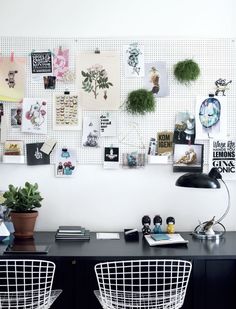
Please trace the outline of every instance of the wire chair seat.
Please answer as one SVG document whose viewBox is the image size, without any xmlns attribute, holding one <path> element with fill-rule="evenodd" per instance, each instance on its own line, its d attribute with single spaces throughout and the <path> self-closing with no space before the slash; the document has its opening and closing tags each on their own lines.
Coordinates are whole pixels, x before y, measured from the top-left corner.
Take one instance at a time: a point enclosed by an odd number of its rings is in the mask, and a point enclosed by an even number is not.
<svg viewBox="0 0 236 309">
<path fill-rule="evenodd" d="M 55 265 L 52 261 L 38 260 L 22 260 L 0 260 L 0 309 L 48 309 L 62 292 L 62 290 L 52 290 L 52 286 L 55 272 Z"/>
<path fill-rule="evenodd" d="M 42 293 L 38 293 L 38 291 L 26 292 L 0 292 L 0 309 L 11 308 L 28 309 L 26 308 L 35 309 L 43 309 L 50 308 L 50 307 L 59 295 L 61 294 L 62 290 L 52 290 L 50 295 L 49 295 L 43 291 L 40 292 Z"/>
<path fill-rule="evenodd" d="M 103 263 L 95 265 L 95 270 L 99 286 L 99 290 L 94 291 L 95 295 L 104 309 L 176 309 L 181 308 L 184 302 L 187 287 L 192 265 L 189 261 L 173 260 L 135 260 L 133 261 L 123 261 Z"/>
</svg>

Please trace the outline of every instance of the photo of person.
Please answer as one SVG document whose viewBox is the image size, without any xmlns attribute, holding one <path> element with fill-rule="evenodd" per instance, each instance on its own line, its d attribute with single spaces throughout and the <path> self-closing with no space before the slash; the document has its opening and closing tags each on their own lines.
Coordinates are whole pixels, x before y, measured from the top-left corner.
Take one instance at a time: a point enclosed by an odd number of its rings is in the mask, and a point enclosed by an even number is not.
<svg viewBox="0 0 236 309">
<path fill-rule="evenodd" d="M 11 108 L 11 127 L 15 129 L 19 129 L 21 127 L 22 121 L 22 109 L 20 108 Z"/>
<path fill-rule="evenodd" d="M 174 148 L 173 163 L 173 171 L 176 172 L 202 172 L 203 166 L 203 144 L 196 144 L 190 145 L 180 144 L 176 144 Z"/>
<path fill-rule="evenodd" d="M 186 112 L 178 112 L 176 116 L 173 141 L 176 144 L 194 144 L 195 138 L 195 117 L 192 113 Z"/>
</svg>

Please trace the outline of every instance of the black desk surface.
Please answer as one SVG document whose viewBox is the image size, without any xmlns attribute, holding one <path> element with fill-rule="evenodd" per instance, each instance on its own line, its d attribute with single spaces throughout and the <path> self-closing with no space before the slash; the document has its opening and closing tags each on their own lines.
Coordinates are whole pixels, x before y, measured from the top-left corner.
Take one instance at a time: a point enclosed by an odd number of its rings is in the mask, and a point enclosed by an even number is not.
<svg viewBox="0 0 236 309">
<path fill-rule="evenodd" d="M 205 241 L 194 239 L 188 231 L 180 233 L 184 239 L 189 240 L 188 245 L 175 245 L 150 247 L 140 233 L 139 241 L 131 242 L 125 241 L 123 233 L 120 233 L 120 240 L 96 240 L 96 233 L 92 232 L 90 241 L 55 241 L 55 232 L 36 232 L 33 240 L 34 244 L 47 244 L 51 246 L 47 255 L 40 255 L 43 257 L 59 257 L 68 258 L 75 257 L 76 259 L 89 260 L 110 260 L 118 259 L 157 258 L 167 258 L 165 257 L 196 259 L 236 259 L 236 232 L 227 232 L 219 242 L 213 241 Z M 0 252 L 1 258 L 20 257 L 17 255 L 3 254 L 6 245 L 2 244 L 0 246 Z M 28 253 L 26 257 L 30 257 Z"/>
</svg>

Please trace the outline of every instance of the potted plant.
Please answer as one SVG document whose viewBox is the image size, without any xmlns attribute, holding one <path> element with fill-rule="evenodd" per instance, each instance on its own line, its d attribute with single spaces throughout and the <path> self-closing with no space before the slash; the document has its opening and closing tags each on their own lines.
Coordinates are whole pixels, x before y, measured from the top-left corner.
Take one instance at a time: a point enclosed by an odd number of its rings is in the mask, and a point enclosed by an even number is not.
<svg viewBox="0 0 236 309">
<path fill-rule="evenodd" d="M 26 182 L 24 187 L 16 187 L 10 183 L 8 190 L 2 195 L 5 199 L 3 203 L 6 207 L 10 209 L 10 216 L 14 226 L 15 231 L 13 235 L 17 238 L 33 238 L 34 227 L 38 213 L 38 211 L 34 209 L 41 207 L 41 202 L 43 199 L 40 194 L 38 190 L 38 183 L 32 184 Z"/>
<path fill-rule="evenodd" d="M 181 83 L 187 85 L 192 84 L 190 83 L 196 80 L 197 80 L 200 74 L 200 70 L 199 66 L 196 62 L 191 59 L 187 59 L 183 61 L 179 61 L 174 67 L 174 75 L 177 80 Z"/>
</svg>

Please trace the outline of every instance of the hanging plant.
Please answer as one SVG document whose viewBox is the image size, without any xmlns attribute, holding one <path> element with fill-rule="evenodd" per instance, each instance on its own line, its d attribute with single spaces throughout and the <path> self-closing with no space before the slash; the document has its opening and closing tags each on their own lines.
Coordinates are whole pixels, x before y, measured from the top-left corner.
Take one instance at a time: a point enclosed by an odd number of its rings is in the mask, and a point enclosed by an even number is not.
<svg viewBox="0 0 236 309">
<path fill-rule="evenodd" d="M 126 101 L 126 109 L 129 113 L 136 114 L 140 114 L 144 115 L 147 112 L 151 112 L 155 111 L 155 99 L 152 93 L 152 92 L 149 91 L 145 89 L 140 89 L 130 92 Z"/>
<path fill-rule="evenodd" d="M 174 74 L 176 78 L 179 82 L 183 84 L 188 85 L 193 81 L 197 80 L 200 74 L 200 69 L 197 63 L 194 61 L 190 59 L 186 59 L 186 60 L 178 62 L 174 67 Z"/>
</svg>

